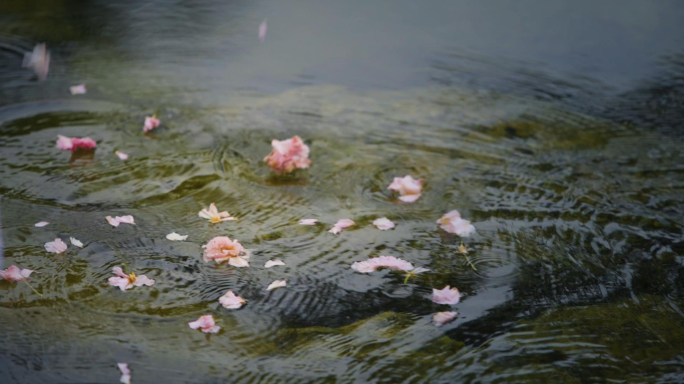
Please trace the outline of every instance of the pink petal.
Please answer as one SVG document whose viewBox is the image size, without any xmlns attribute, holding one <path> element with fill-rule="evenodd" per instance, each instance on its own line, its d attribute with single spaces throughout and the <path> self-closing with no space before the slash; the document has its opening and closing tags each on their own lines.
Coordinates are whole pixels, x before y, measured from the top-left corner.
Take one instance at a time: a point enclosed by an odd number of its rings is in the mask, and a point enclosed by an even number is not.
<svg viewBox="0 0 684 384">
<path fill-rule="evenodd" d="M 468 221 L 461 218 L 460 213 L 456 210 L 452 210 L 446 214 L 441 218 L 437 222 L 441 228 L 447 232 L 456 234 L 462 237 L 467 237 L 475 233 L 476 231 L 475 227 Z"/>
<path fill-rule="evenodd" d="M 132 286 L 128 277 L 119 277 L 113 276 L 115 277 L 109 277 L 108 282 L 110 285 L 119 287 L 122 291 L 124 291 L 132 287 Z"/>
<path fill-rule="evenodd" d="M 59 149 L 64 150 L 72 150 L 73 146 L 72 139 L 68 137 L 62 135 L 58 135 L 58 139 L 56 144 Z"/>
<path fill-rule="evenodd" d="M 36 74 L 40 80 L 46 80 L 49 71 L 50 59 L 50 54 L 46 47 L 44 43 L 40 43 L 35 46 L 32 52 L 25 53 L 23 64 L 23 67 L 27 67 L 33 69 Z"/>
<path fill-rule="evenodd" d="M 241 257 L 230 257 L 228 261 L 229 265 L 231 265 L 237 267 L 249 267 L 249 265 L 248 261 Z"/>
<path fill-rule="evenodd" d="M 285 264 L 282 260 L 278 259 L 274 260 L 270 260 L 265 263 L 264 267 L 266 268 L 270 268 L 274 266 L 284 266 Z"/>
<path fill-rule="evenodd" d="M 44 248 L 49 252 L 53 252 L 58 254 L 63 252 L 67 250 L 67 246 L 61 239 L 57 238 L 52 242 L 45 243 Z"/>
<path fill-rule="evenodd" d="M 150 279 L 145 275 L 139 275 L 141 276 L 137 276 L 133 285 L 137 286 L 141 286 L 145 285 L 148 286 L 152 286 L 155 282 L 155 280 L 151 279 Z"/>
<path fill-rule="evenodd" d="M 236 295 L 230 290 L 225 294 L 219 298 L 219 302 L 226 308 L 231 309 L 238 309 L 246 302 L 243 298 Z"/>
<path fill-rule="evenodd" d="M 284 280 L 277 280 L 273 282 L 267 287 L 267 289 L 268 291 L 281 287 L 285 287 L 286 285 L 286 281 Z"/>
<path fill-rule="evenodd" d="M 135 224 L 134 219 L 135 218 L 131 215 L 125 215 L 127 216 L 116 217 L 120 224 L 121 223 Z"/>
<path fill-rule="evenodd" d="M 25 269 L 21 269 L 15 265 L 12 266 L 5 270 L 0 270 L 0 278 L 9 281 L 20 281 L 24 280 L 29 277 L 33 270 Z"/>
<path fill-rule="evenodd" d="M 36 222 L 35 227 L 43 227 L 48 225 L 50 223 L 48 222 L 42 221 L 37 223 Z"/>
<path fill-rule="evenodd" d="M 456 288 L 450 288 L 450 286 L 447 286 L 441 290 L 433 289 L 432 301 L 438 304 L 445 304 L 454 305 L 459 303 L 460 299 L 460 291 Z"/>
<path fill-rule="evenodd" d="M 400 200 L 404 202 L 411 203 L 415 202 L 421 195 L 422 194 L 417 194 L 413 195 L 408 195 L 400 196 L 399 199 Z"/>
<path fill-rule="evenodd" d="M 117 266 L 112 268 L 112 273 L 113 273 L 120 277 L 125 278 L 127 279 L 128 277 L 129 276 L 124 273 L 123 274 L 122 268 Z"/>
<path fill-rule="evenodd" d="M 388 230 L 394 227 L 395 225 L 394 223 L 385 217 L 381 218 L 379 218 L 373 221 L 373 225 L 375 225 L 378 229 L 383 230 Z"/>
<path fill-rule="evenodd" d="M 122 160 L 127 160 L 129 157 L 129 155 L 125 153 L 119 151 L 115 151 L 115 154 Z"/>
<path fill-rule="evenodd" d="M 263 43 L 265 39 L 267 31 L 267 21 L 266 19 L 260 24 L 259 28 L 259 32 L 258 34 L 260 42 L 262 42 Z"/>
<path fill-rule="evenodd" d="M 113 218 L 110 216 L 106 216 L 106 220 L 107 220 L 109 224 L 115 227 L 118 227 L 120 223 L 118 219 L 119 218 Z"/>
<path fill-rule="evenodd" d="M 335 224 L 334 224 L 333 228 L 328 231 L 331 233 L 336 234 L 340 233 L 342 229 L 347 228 L 355 224 L 355 222 L 349 219 L 341 219 Z"/>
<path fill-rule="evenodd" d="M 432 320 L 434 325 L 438 326 L 442 326 L 447 323 L 455 319 L 458 314 L 458 312 L 448 311 L 450 312 L 439 312 L 434 314 Z"/>
<path fill-rule="evenodd" d="M 128 363 L 118 363 L 118 367 L 120 370 L 122 374 L 121 379 L 120 377 L 120 382 L 124 384 L 130 384 L 131 382 L 131 372 L 128 367 Z"/>
<path fill-rule="evenodd" d="M 188 323 L 191 329 L 200 329 L 206 333 L 217 333 L 220 329 L 220 327 L 215 325 L 214 319 L 212 315 L 203 315 L 197 320 L 193 322 Z"/>
<path fill-rule="evenodd" d="M 84 94 L 86 93 L 86 89 L 85 84 L 81 84 L 79 85 L 71 86 L 70 89 L 70 93 L 73 95 Z"/>
<path fill-rule="evenodd" d="M 301 219 L 299 222 L 300 225 L 314 225 L 319 221 L 316 219 Z"/>
<path fill-rule="evenodd" d="M 379 268 L 389 268 L 398 270 L 409 271 L 413 269 L 413 265 L 409 262 L 392 256 L 381 256 L 369 259 L 365 261 L 357 262 L 353 263 L 351 267 L 355 270 L 362 273 L 369 273 L 374 271 Z"/>
</svg>

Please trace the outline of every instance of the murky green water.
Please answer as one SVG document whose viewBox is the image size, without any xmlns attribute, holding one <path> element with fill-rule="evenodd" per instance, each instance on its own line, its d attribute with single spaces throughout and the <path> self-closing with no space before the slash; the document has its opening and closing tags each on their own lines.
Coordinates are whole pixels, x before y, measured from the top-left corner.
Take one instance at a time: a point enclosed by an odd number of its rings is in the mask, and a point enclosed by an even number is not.
<svg viewBox="0 0 684 384">
<path fill-rule="evenodd" d="M 0 383 L 118 383 L 117 362 L 129 362 L 135 383 L 570 382 L 679 382 L 684 363 L 682 191 L 684 185 L 682 113 L 683 44 L 677 35 L 683 10 L 679 4 L 627 2 L 617 9 L 562 2 L 525 2 L 519 7 L 431 2 L 419 5 L 403 2 L 393 9 L 356 3 L 144 2 L 10 1 L 0 4 L 0 185 L 5 264 L 38 270 L 30 279 L 42 298 L 25 285 L 0 281 Z M 299 134 L 311 148 L 312 168 L 276 178 L 262 162 L 273 138 L 283 139 Z M 201 245 L 221 234 L 238 239 L 253 252 L 249 269 L 203 263 Z M 353 262 L 388 253 L 432 270 L 404 283 L 404 275 L 387 271 L 361 275 L 350 268 Z M 453 208 L 472 221 L 479 233 L 466 241 L 475 270 L 456 251 L 462 239 L 439 230 L 434 221 Z M 431 324 L 432 313 L 449 309 L 431 302 L 431 289 L 455 285 L 463 294 L 457 320 L 439 329 Z M 21 64 L 22 52 L 45 40 L 54 60 L 47 81 L 39 82 Z M 393 177 L 408 174 L 427 180 L 423 196 L 414 204 L 402 204 L 386 189 Z M 122 292 L 106 283 L 116 265 L 156 279 L 156 285 Z M 57 135 L 93 137 L 99 144 L 94 154 L 73 156 L 54 147 Z M 213 225 L 196 215 L 212 201 L 240 220 Z M 64 255 L 48 254 L 44 242 L 72 236 L 86 243 L 81 251 L 72 246 Z M 210 336 L 188 329 L 188 322 L 211 313 L 223 330 Z M 216 300 L 230 288 L 249 302 L 240 310 L 223 309 Z M 103 217 L 132 214 L 138 225 L 112 228 Z M 351 218 L 358 224 L 336 236 L 326 232 L 339 218 Z M 143 118 L 156 112 L 163 126 L 143 136 Z M 378 231 L 370 222 L 384 215 L 398 224 L 393 231 Z M 270 19 L 267 40 L 260 45 L 255 30 L 266 16 Z M 86 82 L 87 95 L 70 96 L 68 86 Z M 164 237 L 172 231 L 189 236 L 186 242 L 171 242 Z M 279 257 L 288 265 L 265 270 L 264 262 Z M 287 289 L 265 290 L 276 279 L 287 279 Z M 317 218 L 321 224 L 311 227 L 297 225 L 301 218 Z M 113 153 L 118 149 L 132 156 L 123 163 Z M 51 222 L 46 228 L 33 227 L 38 220 Z M 530 15 L 521 27 L 520 14 Z"/>
</svg>

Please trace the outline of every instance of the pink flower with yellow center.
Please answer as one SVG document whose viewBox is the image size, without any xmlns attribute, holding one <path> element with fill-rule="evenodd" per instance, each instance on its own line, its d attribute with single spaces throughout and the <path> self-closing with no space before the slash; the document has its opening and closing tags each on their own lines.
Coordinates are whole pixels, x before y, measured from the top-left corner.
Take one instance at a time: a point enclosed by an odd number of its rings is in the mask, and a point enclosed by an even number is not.
<svg viewBox="0 0 684 384">
<path fill-rule="evenodd" d="M 249 265 L 247 259 L 249 258 L 243 246 L 236 240 L 232 240 L 226 236 L 218 236 L 209 241 L 207 244 L 201 247 L 205 248 L 203 258 L 205 262 L 209 262 L 213 260 L 217 263 L 221 263 L 227 261 L 231 265 L 237 267 L 248 267 Z"/>
</svg>

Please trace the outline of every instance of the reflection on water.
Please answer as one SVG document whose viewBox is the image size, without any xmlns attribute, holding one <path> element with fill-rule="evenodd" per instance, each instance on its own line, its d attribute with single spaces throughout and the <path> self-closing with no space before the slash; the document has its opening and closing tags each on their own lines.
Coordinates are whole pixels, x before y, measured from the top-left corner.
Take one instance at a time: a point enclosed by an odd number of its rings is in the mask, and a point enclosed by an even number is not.
<svg viewBox="0 0 684 384">
<path fill-rule="evenodd" d="M 518 28 L 513 8 L 431 2 L 431 7 L 403 2 L 391 10 L 354 3 L 307 4 L 180 2 L 87 2 L 76 8 L 69 2 L 37 2 L 34 8 L 12 1 L 0 4 L 0 186 L 5 263 L 39 271 L 30 280 L 42 298 L 25 285 L 0 282 L 0 321 L 5 337 L 0 346 L 0 374 L 14 382 L 117 382 L 116 362 L 129 362 L 135 382 L 382 382 L 603 381 L 676 381 L 681 378 L 684 337 L 682 319 L 682 216 L 681 53 L 673 52 L 677 37 L 653 37 L 671 29 L 681 6 L 627 2 L 627 9 L 640 9 L 639 17 L 607 9 L 528 2 L 532 22 Z M 284 139 L 299 134 L 311 148 L 312 168 L 286 176 L 274 176 L 262 162 L 273 138 Z M 248 269 L 203 263 L 201 245 L 221 234 L 236 238 L 253 252 Z M 404 274 L 385 271 L 359 275 L 350 264 L 381 255 L 393 255 L 431 269 L 404 282 Z M 454 208 L 473 221 L 479 232 L 466 241 L 473 266 L 457 251 L 462 239 L 439 230 L 435 220 Z M 463 295 L 457 320 L 439 329 L 431 324 L 432 313 L 449 309 L 431 302 L 431 288 L 458 287 Z M 20 61 L 37 41 L 47 41 L 54 62 L 47 81 L 37 82 Z M 393 177 L 408 174 L 427 180 L 422 197 L 414 204 L 402 204 L 387 188 Z M 155 286 L 123 292 L 106 284 L 117 264 L 156 280 Z M 54 147 L 56 135 L 93 137 L 99 144 L 94 154 L 73 156 Z M 214 226 L 196 215 L 212 201 L 239 219 Z M 186 323 L 211 313 L 223 330 L 211 337 L 189 329 Z M 43 243 L 72 236 L 86 244 L 60 255 L 45 253 Z M 217 299 L 229 289 L 248 300 L 238 311 L 221 308 Z M 624 43 L 607 55 L 617 61 L 605 64 L 599 50 L 620 32 Z M 110 227 L 104 216 L 134 215 L 136 226 Z M 156 112 L 163 124 L 143 136 L 142 120 Z M 557 14 L 568 14 L 559 25 L 570 32 L 542 34 Z M 341 217 L 357 223 L 336 236 L 327 231 Z M 371 222 L 385 216 L 398 225 L 390 231 L 378 231 Z M 259 44 L 257 25 L 268 16 L 268 39 Z M 86 82 L 88 95 L 70 96 L 68 86 Z M 165 239 L 171 231 L 190 236 L 182 243 Z M 288 287 L 267 292 L 267 285 L 284 278 Z M 280 258 L 287 266 L 263 269 L 265 261 Z M 504 50 L 496 38 L 505 34 L 515 43 Z M 301 218 L 319 219 L 317 226 L 297 225 Z M 114 154 L 117 149 L 131 156 L 123 162 Z M 567 49 L 549 49 L 554 38 Z M 576 29 L 578 19 L 587 23 L 587 30 Z M 620 68 L 623 57 L 634 60 Z M 645 39 L 654 44 L 630 45 Z"/>
</svg>

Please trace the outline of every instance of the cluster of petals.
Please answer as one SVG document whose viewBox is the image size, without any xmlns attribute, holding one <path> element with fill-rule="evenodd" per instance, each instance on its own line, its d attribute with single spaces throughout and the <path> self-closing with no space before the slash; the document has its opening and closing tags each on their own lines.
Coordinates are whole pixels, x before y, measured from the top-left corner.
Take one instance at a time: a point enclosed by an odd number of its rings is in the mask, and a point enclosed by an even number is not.
<svg viewBox="0 0 684 384">
<path fill-rule="evenodd" d="M 336 223 L 334 225 L 328 232 L 335 234 L 339 234 L 342 230 L 351 226 L 355 224 L 355 222 L 349 219 L 341 219 Z"/>
<path fill-rule="evenodd" d="M 278 259 L 274 259 L 276 260 L 270 260 L 265 263 L 264 267 L 266 268 L 270 268 L 274 266 L 284 266 L 285 264 L 282 260 Z"/>
<path fill-rule="evenodd" d="M 247 301 L 241 297 L 236 295 L 230 290 L 219 298 L 219 302 L 226 308 L 231 309 L 238 309 Z"/>
<path fill-rule="evenodd" d="M 383 217 L 375 220 L 374 220 L 372 224 L 375 225 L 378 229 L 383 230 L 388 230 L 395 227 L 395 223 L 385 217 Z"/>
<path fill-rule="evenodd" d="M 132 288 L 134 286 L 141 286 L 145 285 L 150 286 L 154 284 L 156 280 L 150 279 L 144 275 L 136 276 L 134 272 L 128 275 L 122 272 L 122 268 L 117 266 L 112 269 L 112 273 L 118 276 L 110 277 L 108 281 L 110 285 L 114 286 L 118 286 L 122 291 Z"/>
<path fill-rule="evenodd" d="M 68 150 L 74 152 L 80 150 L 90 150 L 96 147 L 97 143 L 92 139 L 88 137 L 80 138 L 70 138 L 62 135 L 58 135 L 58 139 L 56 144 L 59 149 L 64 150 Z"/>
<path fill-rule="evenodd" d="M 404 202 L 411 203 L 416 201 L 421 195 L 422 185 L 424 181 L 421 179 L 414 179 L 411 175 L 407 175 L 403 178 L 397 177 L 394 178 L 392 183 L 389 185 L 388 189 L 392 190 L 397 191 L 400 195 L 399 199 Z"/>
<path fill-rule="evenodd" d="M 392 256 L 380 256 L 378 257 L 359 262 L 354 262 L 351 267 L 358 272 L 365 273 L 370 273 L 380 268 L 388 268 L 405 271 L 409 271 L 414 269 L 413 265 L 409 262 Z"/>
<path fill-rule="evenodd" d="M 154 129 L 160 125 L 160 120 L 156 118 L 156 115 L 152 115 L 154 116 L 149 116 L 145 117 L 145 120 L 143 130 L 144 132 L 148 132 Z"/>
<path fill-rule="evenodd" d="M 0 270 L 0 278 L 9 281 L 21 281 L 27 279 L 30 275 L 34 271 L 29 269 L 21 269 L 15 265 L 13 265 L 5 270 Z"/>
<path fill-rule="evenodd" d="M 120 382 L 124 384 L 130 384 L 131 382 L 131 372 L 129 368 L 127 363 L 117 363 L 118 367 L 120 370 L 122 374 L 121 379 L 120 377 Z"/>
<path fill-rule="evenodd" d="M 121 160 L 127 160 L 129 157 L 129 155 L 125 153 L 121 152 L 117 150 L 116 152 L 115 150 L 115 155 Z"/>
<path fill-rule="evenodd" d="M 46 80 L 49 71 L 50 59 L 50 55 L 49 51 L 47 51 L 45 43 L 38 43 L 34 48 L 32 52 L 26 52 L 24 58 L 23 63 L 23 67 L 32 68 L 40 80 Z"/>
<path fill-rule="evenodd" d="M 183 241 L 187 239 L 188 235 L 180 235 L 174 232 L 171 233 L 165 236 L 168 240 L 177 241 Z"/>
<path fill-rule="evenodd" d="M 204 249 L 204 253 L 203 258 L 205 262 L 209 262 L 213 260 L 217 263 L 221 263 L 227 261 L 231 265 L 237 267 L 248 267 L 249 265 L 247 260 L 249 257 L 246 253 L 243 246 L 236 240 L 232 240 L 226 236 L 218 236 L 209 241 L 207 244 L 202 246 Z"/>
<path fill-rule="evenodd" d="M 42 221 L 37 223 L 36 222 L 35 227 L 43 227 L 48 225 L 49 223 L 50 222 Z"/>
<path fill-rule="evenodd" d="M 199 329 L 205 333 L 217 333 L 221 327 L 216 325 L 214 319 L 212 315 L 204 315 L 200 317 L 199 316 L 198 320 L 188 323 L 191 329 Z"/>
<path fill-rule="evenodd" d="M 56 253 L 58 254 L 63 252 L 66 251 L 67 247 L 66 243 L 63 242 L 60 238 L 56 238 L 53 242 L 49 242 L 45 243 L 44 248 L 45 246 L 46 251 Z"/>
<path fill-rule="evenodd" d="M 295 136 L 290 139 L 280 141 L 275 139 L 271 141 L 273 149 L 270 154 L 265 157 L 264 160 L 272 170 L 278 173 L 289 173 L 296 169 L 304 169 L 309 167 L 311 163 L 309 158 L 310 149 L 302 140 L 299 136 Z"/>
<path fill-rule="evenodd" d="M 460 299 L 460 291 L 456 288 L 450 288 L 450 286 L 447 286 L 441 290 L 433 289 L 432 301 L 438 304 L 445 304 L 454 305 L 459 303 Z"/>
<path fill-rule="evenodd" d="M 316 219 L 301 219 L 299 222 L 300 225 L 306 225 L 310 226 L 314 225 L 319 221 Z"/>
<path fill-rule="evenodd" d="M 455 319 L 458 314 L 458 312 L 452 311 L 448 311 L 446 312 L 438 312 L 433 315 L 432 320 L 434 325 L 438 326 L 442 326 L 448 323 L 454 319 Z"/>
<path fill-rule="evenodd" d="M 73 95 L 84 94 L 86 93 L 86 89 L 85 84 L 81 84 L 79 85 L 71 86 L 70 89 L 70 93 Z"/>
<path fill-rule="evenodd" d="M 287 286 L 286 285 L 286 281 L 284 280 L 277 280 L 273 282 L 267 287 L 268 292 L 269 291 L 278 288 Z"/>
<path fill-rule="evenodd" d="M 475 233 L 476 231 L 475 227 L 468 221 L 461 218 L 460 213 L 456 210 L 452 210 L 444 215 L 444 216 L 437 221 L 441 228 L 447 232 L 456 234 L 462 237 L 467 237 Z"/>
<path fill-rule="evenodd" d="M 202 209 L 198 214 L 201 218 L 209 220 L 212 223 L 218 223 L 224 221 L 232 221 L 237 219 L 231 216 L 227 211 L 219 212 L 215 204 L 211 203 L 208 209 Z"/>
<path fill-rule="evenodd" d="M 117 216 L 113 218 L 110 216 L 106 216 L 106 219 L 111 226 L 117 227 L 123 223 L 136 225 L 134 219 L 132 215 L 127 215 L 125 216 Z"/>
</svg>

